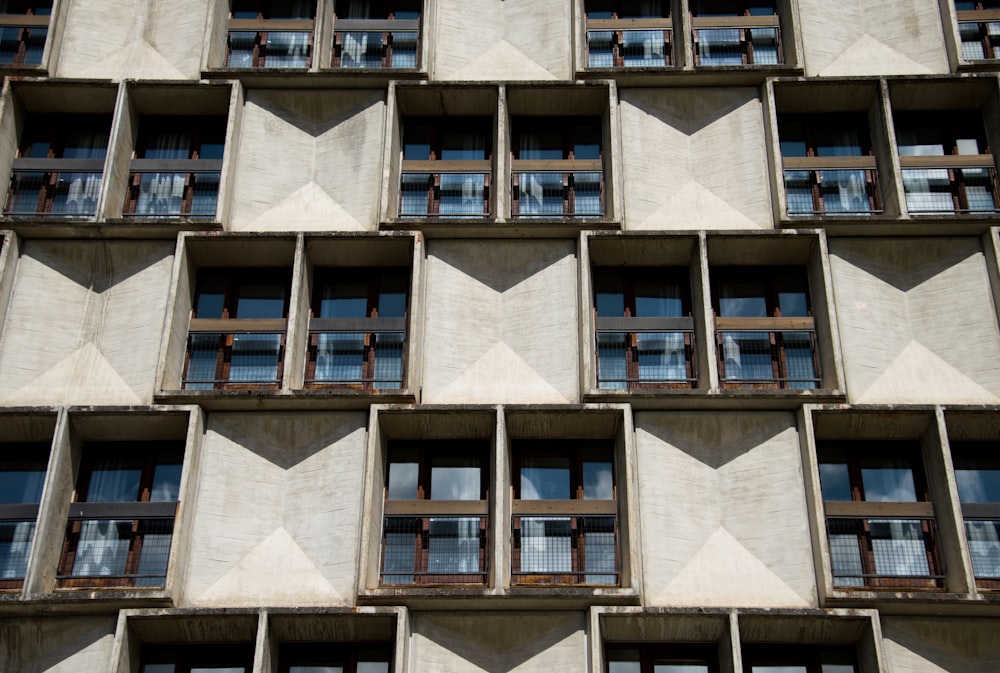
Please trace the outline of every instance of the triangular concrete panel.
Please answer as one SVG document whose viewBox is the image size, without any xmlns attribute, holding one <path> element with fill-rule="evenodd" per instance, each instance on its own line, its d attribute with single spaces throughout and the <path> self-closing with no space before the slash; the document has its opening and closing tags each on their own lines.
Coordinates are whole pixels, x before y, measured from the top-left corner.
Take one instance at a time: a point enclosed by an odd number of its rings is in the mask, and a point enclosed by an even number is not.
<svg viewBox="0 0 1000 673">
<path fill-rule="evenodd" d="M 911 341 L 883 371 L 881 375 L 855 400 L 858 404 L 889 402 L 900 404 L 911 403 L 963 404 L 993 404 L 1000 402 L 1000 398 L 948 364 L 933 352 L 916 341 Z"/>
<path fill-rule="evenodd" d="M 733 596 L 739 596 L 742 605 L 755 606 L 807 607 L 809 603 L 783 581 L 759 559 L 723 528 L 719 528 L 708 539 L 679 574 L 675 576 L 660 595 L 654 600 L 653 604 L 694 605 L 710 607 L 732 606 Z"/>
<path fill-rule="evenodd" d="M 849 46 L 819 74 L 823 76 L 841 76 L 884 75 L 888 73 L 912 75 L 919 74 L 933 74 L 931 69 L 866 33 Z"/>
<path fill-rule="evenodd" d="M 246 555 L 229 571 L 197 598 L 198 602 L 224 604 L 228 606 L 248 606 L 261 605 L 263 600 L 270 604 L 280 604 L 287 601 L 290 605 L 323 605 L 343 603 L 343 599 L 323 576 L 298 545 L 283 528 L 279 528 L 266 538 Z"/>
<path fill-rule="evenodd" d="M 137 40 L 114 52 L 80 74 L 80 76 L 107 77 L 107 72 L 122 73 L 122 78 L 135 79 L 187 79 L 186 75 L 179 70 L 149 43 L 142 38 Z"/>
<path fill-rule="evenodd" d="M 504 40 L 500 40 L 479 56 L 462 68 L 445 78 L 452 81 L 469 80 L 547 80 L 557 80 L 557 76 L 547 70 L 514 46 Z"/>
<path fill-rule="evenodd" d="M 551 385 L 506 344 L 498 342 L 450 384 L 438 393 L 428 396 L 427 403 L 567 403 L 571 401 Z"/>
<path fill-rule="evenodd" d="M 762 228 L 760 224 L 752 220 L 702 185 L 692 180 L 688 182 L 674 195 L 640 223 L 630 229 L 661 229 L 665 227 L 684 229 L 746 229 Z"/>
<path fill-rule="evenodd" d="M 245 224 L 234 226 L 234 230 L 249 231 L 287 231 L 291 230 L 308 231 L 326 231 L 332 229 L 351 231 L 362 231 L 367 228 L 343 208 L 315 182 L 310 181 L 286 197 L 272 208 Z"/>
<path fill-rule="evenodd" d="M 26 386 L 4 398 L 4 403 L 15 399 L 19 405 L 50 404 L 142 404 L 143 401 L 115 370 L 102 353 L 91 343 L 87 343 L 50 368 Z"/>
</svg>

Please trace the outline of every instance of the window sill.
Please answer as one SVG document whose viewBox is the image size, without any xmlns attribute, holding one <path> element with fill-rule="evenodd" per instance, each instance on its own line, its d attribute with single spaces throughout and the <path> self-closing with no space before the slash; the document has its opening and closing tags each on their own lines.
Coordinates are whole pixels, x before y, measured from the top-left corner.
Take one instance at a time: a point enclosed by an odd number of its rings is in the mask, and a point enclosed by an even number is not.
<svg viewBox="0 0 1000 673">
<path fill-rule="evenodd" d="M 630 588 L 596 587 L 522 587 L 516 586 L 504 589 L 482 587 L 477 588 L 458 585 L 451 587 L 383 587 L 376 589 L 359 589 L 358 601 L 362 604 L 406 605 L 412 609 L 432 608 L 436 609 L 482 607 L 501 609 L 526 609 L 538 606 L 539 601 L 558 603 L 560 609 L 584 609 L 593 605 L 640 605 L 639 590 Z"/>
<path fill-rule="evenodd" d="M 189 231 L 210 232 L 223 231 L 222 223 L 214 219 L 142 219 L 136 218 L 96 219 L 92 216 L 83 218 L 8 216 L 4 215 L 0 221 L 2 228 L 29 235 L 34 238 L 124 238 L 147 239 L 175 239 L 179 232 Z"/>
<path fill-rule="evenodd" d="M 781 64 L 772 65 L 690 66 L 686 67 L 674 66 L 599 68 L 583 68 L 578 70 L 577 75 L 578 79 L 613 79 L 621 84 L 634 85 L 661 85 L 666 82 L 676 85 L 681 85 L 686 81 L 692 84 L 739 85 L 759 85 L 768 77 L 800 76 L 804 74 L 803 68 L 797 65 Z"/>
<path fill-rule="evenodd" d="M 846 392 L 838 389 L 692 389 L 644 388 L 628 390 L 590 389 L 584 393 L 584 402 L 615 403 L 628 403 L 637 409 L 675 409 L 679 408 L 694 409 L 708 408 L 715 409 L 741 409 L 751 405 L 755 408 L 784 409 L 795 409 L 804 404 L 838 404 L 846 401 Z"/>
<path fill-rule="evenodd" d="M 780 229 L 824 229 L 829 235 L 842 236 L 943 235 L 965 236 L 981 235 L 997 224 L 1000 214 L 939 214 L 911 215 L 907 217 L 886 215 L 856 216 L 818 215 L 791 216 L 783 215 L 779 222 Z"/>
<path fill-rule="evenodd" d="M 365 409 L 374 402 L 382 404 L 415 404 L 415 393 L 408 389 L 388 389 L 372 390 L 348 388 L 324 388 L 320 389 L 282 390 L 253 390 L 249 389 L 227 390 L 161 390 L 155 396 L 157 404 L 197 404 L 206 409 L 217 410 L 237 410 L 260 409 L 285 410 L 340 409 L 348 410 Z"/>
<path fill-rule="evenodd" d="M 315 68 L 265 68 L 213 68 L 202 71 L 202 78 L 210 80 L 239 80 L 254 88 L 285 88 L 320 87 L 353 87 L 363 83 L 366 87 L 386 85 L 393 80 L 426 80 L 428 75 L 425 69 L 384 68 L 364 69 Z"/>
</svg>

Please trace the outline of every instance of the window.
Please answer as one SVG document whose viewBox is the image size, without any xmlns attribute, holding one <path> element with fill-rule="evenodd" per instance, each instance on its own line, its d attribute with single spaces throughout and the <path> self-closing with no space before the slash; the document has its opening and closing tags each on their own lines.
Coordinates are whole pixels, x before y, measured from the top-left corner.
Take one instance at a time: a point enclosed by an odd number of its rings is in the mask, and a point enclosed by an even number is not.
<svg viewBox="0 0 1000 673">
<path fill-rule="evenodd" d="M 226 132 L 226 119 L 213 116 L 145 116 L 140 119 L 135 152 L 132 160 L 129 187 L 124 211 L 127 216 L 154 217 L 190 217 L 215 218 Z"/>
<path fill-rule="evenodd" d="M 334 27 L 333 68 L 382 68 L 415 69 L 418 64 L 420 18 L 422 2 L 418 0 L 336 0 L 335 7 L 336 18 Z"/>
<path fill-rule="evenodd" d="M 864 113 L 843 112 L 835 115 L 811 114 L 780 114 L 778 121 L 788 215 L 865 215 L 882 212 L 880 199 L 875 158 L 873 154 L 869 126 Z"/>
<path fill-rule="evenodd" d="M 835 587 L 906 588 L 941 588 L 943 581 L 937 552 L 934 514 L 921 464 L 919 443 L 899 441 L 853 442 L 823 442 L 818 445 L 819 468 Z"/>
<path fill-rule="evenodd" d="M 774 0 L 690 0 L 692 17 L 693 33 L 692 41 L 695 64 L 705 66 L 748 65 L 776 65 L 782 62 L 779 22 Z"/>
<path fill-rule="evenodd" d="M 279 387 L 281 381 L 290 281 L 288 269 L 226 269 L 203 269 L 199 271 L 189 332 L 183 386 L 186 390 L 273 389 Z"/>
<path fill-rule="evenodd" d="M 0 65 L 17 66 L 32 66 L 41 64 L 48 31 L 49 20 L 52 10 L 52 0 L 0 0 Z"/>
<path fill-rule="evenodd" d="M 820 380 L 816 334 L 809 297 L 808 284 L 804 267 L 717 267 L 711 272 L 720 379 L 723 388 L 781 388 L 794 389 L 817 388 Z"/>
<path fill-rule="evenodd" d="M 241 644 L 212 643 L 214 644 L 196 645 L 187 644 L 147 646 L 141 650 L 139 673 L 250 673 L 253 667 L 253 643 Z"/>
<path fill-rule="evenodd" d="M 744 666 L 744 673 L 858 673 L 857 657 L 853 647 L 847 647 L 812 645 L 782 645 L 744 645 L 742 649 Z"/>
<path fill-rule="evenodd" d="M 178 500 L 184 449 L 182 444 L 175 442 L 108 442 L 84 444 L 57 580 L 58 587 L 143 587 L 158 588 L 165 586 L 174 519 Z"/>
<path fill-rule="evenodd" d="M 34 536 L 37 515 L 47 468 L 49 449 L 47 444 L 26 443 L 0 444 L 0 589 L 19 589 L 22 585 Z"/>
<path fill-rule="evenodd" d="M 1000 53 L 997 49 L 1000 44 L 1000 0 L 956 0 L 955 5 L 961 42 L 962 58 L 968 61 L 990 60 L 1000 57 Z"/>
<path fill-rule="evenodd" d="M 104 163 L 108 147 L 111 119 L 106 115 L 28 114 L 26 118 L 12 172 L 5 210 L 5 214 L 20 216 L 92 216 L 96 214 L 101 190 Z"/>
<path fill-rule="evenodd" d="M 993 159 L 987 142 L 981 113 L 977 111 L 950 111 L 944 112 L 896 112 L 894 116 L 896 136 L 908 211 L 912 214 L 991 213 L 997 210 L 996 179 Z"/>
<path fill-rule="evenodd" d="M 485 584 L 487 569 L 488 482 L 489 477 L 487 445 L 482 442 L 453 441 L 393 442 L 388 446 L 384 512 L 381 585 L 440 584 Z"/>
<path fill-rule="evenodd" d="M 672 64 L 672 29 L 669 2 L 661 0 L 586 0 L 588 59 L 588 68 L 635 67 L 653 67 L 668 66 Z"/>
<path fill-rule="evenodd" d="M 686 268 L 598 269 L 593 276 L 597 343 L 598 387 L 604 389 L 636 389 L 657 387 L 692 388 L 696 382 L 697 376 L 694 355 L 694 329 Z"/>
<path fill-rule="evenodd" d="M 376 643 L 348 643 L 333 642 L 329 643 L 285 643 L 280 646 L 278 673 L 389 673 L 391 662 L 391 648 L 388 644 Z"/>
<path fill-rule="evenodd" d="M 226 66 L 230 68 L 308 68 L 312 63 L 313 34 L 315 19 L 315 0 L 231 0 Z"/>
<path fill-rule="evenodd" d="M 369 389 L 398 389 L 403 387 L 405 357 L 407 302 L 409 291 L 409 273 L 407 269 L 391 268 L 326 268 L 316 270 L 310 324 L 306 384 L 310 388 L 341 386 Z"/>
<path fill-rule="evenodd" d="M 482 217 L 490 215 L 490 202 L 492 123 L 488 117 L 448 117 L 444 118 L 407 118 L 404 123 L 400 197 L 400 216 L 405 217 Z"/>
<path fill-rule="evenodd" d="M 968 543 L 977 585 L 980 589 L 1000 589 L 1000 457 L 996 456 L 995 444 L 975 442 L 952 442 L 953 461 Z"/>
<path fill-rule="evenodd" d="M 514 495 L 512 528 L 513 546 L 512 582 L 523 585 L 595 585 L 618 586 L 620 567 L 617 540 L 616 483 L 612 448 L 605 442 L 558 440 L 519 441 L 514 448 Z"/>
<path fill-rule="evenodd" d="M 598 117 L 577 117 L 556 119 L 540 117 L 517 117 L 513 119 L 512 214 L 519 217 L 601 216 L 604 212 L 604 196 L 602 172 L 602 124 Z"/>
<path fill-rule="evenodd" d="M 665 643 L 639 643 L 635 644 L 609 643 L 605 645 L 606 661 L 606 673 L 718 673 L 719 669 L 717 649 L 716 645 Z"/>
</svg>

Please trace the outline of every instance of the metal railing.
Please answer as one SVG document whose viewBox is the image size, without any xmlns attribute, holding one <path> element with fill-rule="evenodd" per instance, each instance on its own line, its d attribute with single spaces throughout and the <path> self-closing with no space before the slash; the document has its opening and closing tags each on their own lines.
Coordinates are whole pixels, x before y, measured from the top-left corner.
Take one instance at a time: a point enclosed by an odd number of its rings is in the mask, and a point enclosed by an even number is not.
<svg viewBox="0 0 1000 673">
<path fill-rule="evenodd" d="M 285 320 L 204 320 L 192 319 L 189 331 L 186 359 L 182 383 L 184 390 L 257 389 L 274 389 L 280 385 L 283 366 Z M 229 323 L 230 331 L 219 331 L 219 323 Z"/>
<path fill-rule="evenodd" d="M 310 322 L 308 357 L 305 380 L 308 387 L 317 388 L 328 386 L 358 387 L 365 389 L 397 389 L 402 387 L 405 357 L 405 318 L 381 318 L 335 319 L 313 318 Z"/>
<path fill-rule="evenodd" d="M 748 65 L 775 65 L 783 63 L 778 16 L 766 16 L 716 17 L 692 17 L 692 45 L 695 64 L 702 66 Z"/>
<path fill-rule="evenodd" d="M 839 587 L 874 588 L 943 588 L 944 577 L 937 553 L 935 521 L 932 516 L 912 516 L 894 515 L 893 510 L 931 509 L 930 503 L 868 503 L 864 502 L 832 503 L 827 501 L 827 530 L 834 584 Z M 877 508 L 887 513 L 877 516 L 830 515 L 831 509 L 836 509 L 838 504 L 844 509 Z"/>
<path fill-rule="evenodd" d="M 0 589 L 15 589 L 21 587 L 26 572 L 29 555 L 34 535 L 36 523 L 34 518 L 37 514 L 38 504 L 30 505 L 8 505 L 0 506 L 0 539 Z M 5 510 L 25 510 L 23 511 L 10 511 L 10 518 Z"/>
<path fill-rule="evenodd" d="M 692 318 L 598 318 L 596 334 L 597 362 L 597 382 L 600 389 L 693 388 L 697 381 L 697 370 L 695 356 L 695 338 Z"/>
<path fill-rule="evenodd" d="M 490 181 L 491 173 L 488 161 L 404 161 L 401 175 L 399 212 L 401 217 L 486 217 L 490 215 Z"/>
<path fill-rule="evenodd" d="M 956 12 L 963 60 L 968 61 L 992 60 L 1000 57 L 1000 10 L 962 10 Z"/>
<path fill-rule="evenodd" d="M 972 519 L 965 517 L 965 530 L 975 577 L 977 581 L 983 580 L 995 585 L 989 588 L 1000 588 L 997 584 L 1000 580 L 1000 519 Z"/>
<path fill-rule="evenodd" d="M 103 177 L 103 160 L 27 160 L 17 159 L 14 163 L 4 214 L 15 216 L 76 217 L 96 215 Z M 44 170 L 18 168 L 28 163 L 43 167 L 47 164 L 56 169 L 61 166 L 71 167 L 75 164 L 81 166 L 97 166 L 89 170 Z"/>
<path fill-rule="evenodd" d="M 133 159 L 124 213 L 126 217 L 172 218 L 181 217 L 215 218 L 216 214 L 222 164 L 222 160 L 175 160 Z"/>
<path fill-rule="evenodd" d="M 757 388 L 812 389 L 819 387 L 821 378 L 816 337 L 811 318 L 765 318 L 757 319 L 735 318 L 716 318 L 716 336 L 720 379 L 724 388 Z M 775 329 L 786 325 L 790 329 Z"/>
<path fill-rule="evenodd" d="M 900 156 L 900 162 L 908 212 L 915 214 L 943 214 L 992 213 L 997 211 L 997 198 L 996 175 L 991 155 L 946 155 L 942 156 Z"/>
<path fill-rule="evenodd" d="M 668 18 L 619 19 L 588 19 L 587 24 L 588 58 L 588 68 L 599 68 L 661 67 L 672 65 L 672 21 Z"/>
<path fill-rule="evenodd" d="M 380 585 L 449 584 L 486 584 L 488 550 L 487 541 L 487 517 L 472 515 L 461 516 L 429 515 L 426 511 L 424 515 L 406 516 L 393 515 L 385 516 L 383 525 Z"/>
<path fill-rule="evenodd" d="M 246 69 L 255 68 L 308 68 L 311 64 L 312 54 L 313 20 L 279 20 L 257 21 L 231 19 L 227 40 L 227 52 L 226 67 Z"/>
<path fill-rule="evenodd" d="M 337 19 L 335 25 L 332 67 L 337 68 L 365 69 L 372 68 L 416 69 L 418 62 L 419 40 L 419 19 L 399 20 Z"/>
<path fill-rule="evenodd" d="M 514 160 L 512 179 L 512 215 L 518 217 L 601 217 L 604 212 L 603 176 L 600 161 L 546 161 Z"/>
<path fill-rule="evenodd" d="M 881 213 L 881 202 L 874 157 L 854 156 L 848 157 L 787 157 L 783 159 L 787 215 L 868 215 Z"/>
<path fill-rule="evenodd" d="M 512 518 L 513 557 L 512 562 L 512 581 L 517 584 L 538 585 L 590 585 L 617 586 L 619 582 L 620 566 L 617 529 L 617 517 L 612 513 L 596 515 L 559 514 L 558 507 L 550 514 L 516 514 Z"/>
<path fill-rule="evenodd" d="M 49 15 L 0 14 L 0 65 L 28 66 L 41 64 L 48 31 Z"/>
</svg>

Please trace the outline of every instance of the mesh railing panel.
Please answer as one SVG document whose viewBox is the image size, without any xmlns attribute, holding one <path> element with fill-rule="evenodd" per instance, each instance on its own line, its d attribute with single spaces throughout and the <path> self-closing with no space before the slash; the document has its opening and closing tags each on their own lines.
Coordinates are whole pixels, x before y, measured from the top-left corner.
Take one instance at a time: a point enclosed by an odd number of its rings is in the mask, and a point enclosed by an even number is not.
<svg viewBox="0 0 1000 673">
<path fill-rule="evenodd" d="M 383 532 L 382 585 L 409 585 L 421 583 L 476 583 L 485 583 L 486 563 L 486 541 L 485 518 L 473 516 L 437 517 L 419 517 L 387 516 L 384 520 Z"/>
<path fill-rule="evenodd" d="M 14 27 L 9 26 L 0 28 L 0 65 L 37 65 L 41 64 L 48 29 L 44 27 Z"/>
<path fill-rule="evenodd" d="M 417 65 L 418 31 L 373 32 L 359 31 L 337 31 L 335 35 L 335 63 L 338 59 L 340 68 L 395 68 L 414 69 Z"/>
<path fill-rule="evenodd" d="M 0 580 L 12 580 L 24 578 L 35 528 L 35 521 L 0 521 Z"/>
<path fill-rule="evenodd" d="M 700 65 L 710 65 L 778 64 L 781 62 L 778 47 L 778 28 L 701 28 L 694 31 Z"/>
<path fill-rule="evenodd" d="M 487 186 L 487 173 L 448 173 L 442 174 L 420 173 L 403 173 L 401 181 L 400 215 L 404 217 L 447 217 L 470 216 L 481 217 L 489 214 Z M 440 187 L 435 186 L 436 181 Z"/>
<path fill-rule="evenodd" d="M 177 217 L 181 216 L 202 217 L 215 217 L 221 175 L 217 172 L 207 171 L 194 173 L 180 172 L 145 172 L 139 174 L 139 183 L 135 190 L 133 207 L 124 214 L 132 216 L 155 217 Z"/>
<path fill-rule="evenodd" d="M 907 519 L 827 517 L 827 528 L 834 582 L 838 586 L 850 587 L 904 585 L 909 582 L 919 585 L 943 579 L 936 567 L 934 545 L 934 521 L 929 519 Z"/>
<path fill-rule="evenodd" d="M 274 68 L 308 68 L 311 51 L 311 41 L 312 33 L 308 31 L 277 31 L 271 30 L 266 32 L 266 42 L 262 45 L 262 33 L 247 31 L 229 31 L 229 54 L 226 67 L 233 68 L 251 68 L 255 67 Z M 259 53 L 259 63 L 254 62 L 255 53 Z"/>
<path fill-rule="evenodd" d="M 677 331 L 632 333 L 599 331 L 597 335 L 598 387 L 604 389 L 623 389 L 633 386 L 662 383 L 692 384 L 697 378 L 694 366 L 694 332 Z"/>
<path fill-rule="evenodd" d="M 600 216 L 602 212 L 602 173 L 593 171 L 567 173 L 553 172 L 515 172 L 517 185 L 514 195 L 518 216 L 524 217 Z"/>
<path fill-rule="evenodd" d="M 965 520 L 965 527 L 975 578 L 980 579 L 987 579 L 1000 580 L 1000 520 Z"/>
<path fill-rule="evenodd" d="M 907 207 L 911 213 L 974 213 L 978 212 L 991 213 L 997 210 L 994 195 L 994 181 L 991 170 L 984 168 L 928 169 L 904 169 L 902 171 Z"/>
<path fill-rule="evenodd" d="M 587 31 L 588 47 L 588 67 L 595 68 L 628 67 L 657 67 L 671 64 L 671 30 L 641 30 L 635 29 L 618 31 L 606 30 L 591 30 Z"/>
<path fill-rule="evenodd" d="M 173 527 L 173 519 L 120 520 L 116 519 L 90 519 L 81 521 L 71 521 L 68 526 L 67 536 L 69 551 L 74 554 L 72 566 L 68 571 L 57 576 L 61 580 L 71 580 L 81 578 L 111 578 L 131 586 L 157 587 L 165 584 Z"/>
<path fill-rule="evenodd" d="M 183 382 L 184 390 L 207 390 L 231 384 L 240 385 L 275 385 L 279 383 L 280 366 L 283 355 L 282 333 L 213 333 L 190 333 L 188 341 L 188 360 Z"/>
<path fill-rule="evenodd" d="M 615 516 L 533 516 L 515 516 L 513 522 L 513 535 L 515 555 L 512 573 L 515 582 L 535 584 L 590 584 L 613 585 L 618 583 L 618 561 Z"/>
<path fill-rule="evenodd" d="M 329 384 L 361 384 L 375 388 L 401 388 L 403 380 L 403 365 L 405 338 L 404 332 L 380 332 L 370 333 L 348 332 L 312 332 L 311 336 L 316 340 L 316 350 L 310 356 L 315 358 L 315 373 L 307 382 Z"/>
<path fill-rule="evenodd" d="M 828 214 L 839 215 L 863 215 L 881 212 L 872 205 L 877 199 L 876 170 L 851 169 L 849 170 L 784 170 L 784 177 L 788 215 Z"/>
<path fill-rule="evenodd" d="M 972 61 L 993 59 L 997 58 L 996 48 L 1000 42 L 1000 22 L 959 22 L 959 31 L 961 42 L 962 55 L 965 60 Z"/>
<path fill-rule="evenodd" d="M 723 381 L 728 384 L 773 384 L 779 387 L 793 389 L 813 389 L 819 386 L 820 380 L 815 362 L 815 331 L 730 331 L 719 331 L 718 353 Z"/>
<path fill-rule="evenodd" d="M 80 216 L 93 216 L 96 212 L 103 177 L 101 172 L 70 172 L 54 173 L 34 171 L 16 171 L 12 171 L 11 186 L 8 201 L 7 214 L 13 215 Z"/>
</svg>

